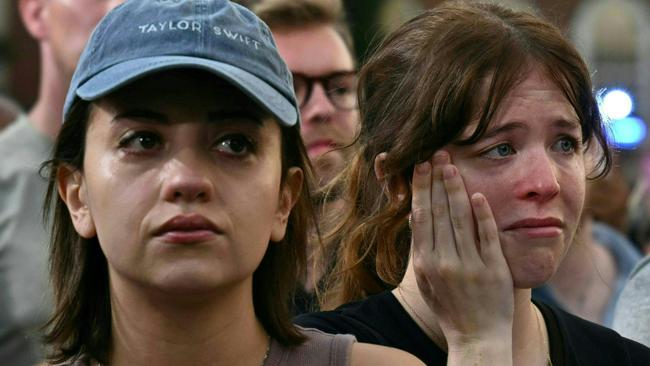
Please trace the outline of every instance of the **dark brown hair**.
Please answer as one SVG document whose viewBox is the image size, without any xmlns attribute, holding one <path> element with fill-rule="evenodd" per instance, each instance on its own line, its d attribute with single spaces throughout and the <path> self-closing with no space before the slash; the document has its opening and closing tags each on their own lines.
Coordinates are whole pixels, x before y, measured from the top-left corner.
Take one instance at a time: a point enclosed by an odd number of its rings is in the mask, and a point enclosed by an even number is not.
<svg viewBox="0 0 650 366">
<path fill-rule="evenodd" d="M 66 204 L 57 193 L 57 173 L 64 166 L 83 171 L 86 133 L 93 104 L 77 99 L 57 138 L 52 159 L 43 164 L 49 178 L 49 182 L 44 209 L 44 217 L 49 218 L 53 209 L 52 232 L 50 247 L 50 274 L 54 290 L 55 310 L 46 326 L 45 342 L 51 347 L 50 362 L 59 363 L 84 354 L 102 363 L 106 363 L 111 347 L 111 313 L 107 262 L 96 238 L 84 239 L 75 230 Z M 303 171 L 304 179 L 299 198 L 289 216 L 286 234 L 282 241 L 269 246 L 260 264 L 253 275 L 253 302 L 256 315 L 271 337 L 286 346 L 298 345 L 304 341 L 304 337 L 291 321 L 291 301 L 298 282 L 305 274 L 307 233 L 315 218 L 310 192 L 310 185 L 313 179 L 310 163 L 297 126 L 281 128 L 282 150 L 282 185 L 290 167 L 300 167 Z"/>
<path fill-rule="evenodd" d="M 331 25 L 341 37 L 351 53 L 354 54 L 353 41 L 349 26 L 345 19 L 345 14 L 340 0 L 262 0 L 251 6 L 253 11 L 273 30 L 298 30 L 302 28 L 324 25 Z"/>
<path fill-rule="evenodd" d="M 535 15 L 511 10 L 499 5 L 461 2 L 445 3 L 412 19 L 393 32 L 381 43 L 360 72 L 359 100 L 362 125 L 357 143 L 358 153 L 341 178 L 347 207 L 327 241 L 328 245 L 337 247 L 336 265 L 329 278 L 322 306 L 327 309 L 396 286 L 404 274 L 410 246 L 407 218 L 410 208 L 410 190 L 404 199 L 397 199 L 397 183 L 410 181 L 414 165 L 428 159 L 436 151 L 449 143 L 472 144 L 482 136 L 505 96 L 533 67 L 540 67 L 564 94 L 575 110 L 581 124 L 583 139 L 589 149 L 594 142 L 602 147 L 603 153 L 595 169 L 595 176 L 601 176 L 608 171 L 611 161 L 587 67 L 577 51 L 555 26 Z M 382 152 L 388 153 L 383 165 L 387 187 L 383 188 L 375 178 L 373 166 L 375 157 Z M 477 130 L 467 139 L 459 140 L 471 120 L 479 120 Z"/>
</svg>

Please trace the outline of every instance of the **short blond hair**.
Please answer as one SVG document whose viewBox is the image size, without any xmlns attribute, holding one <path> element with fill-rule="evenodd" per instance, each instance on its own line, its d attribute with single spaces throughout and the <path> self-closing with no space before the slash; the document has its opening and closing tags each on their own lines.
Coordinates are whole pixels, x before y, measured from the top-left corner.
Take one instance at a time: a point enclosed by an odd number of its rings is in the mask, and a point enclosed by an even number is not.
<svg viewBox="0 0 650 366">
<path fill-rule="evenodd" d="M 251 8 L 271 29 L 294 30 L 320 25 L 332 25 L 343 40 L 351 54 L 354 54 L 353 41 L 349 25 L 346 20 L 345 12 L 342 4 L 340 0 L 262 0 L 252 3 Z"/>
</svg>

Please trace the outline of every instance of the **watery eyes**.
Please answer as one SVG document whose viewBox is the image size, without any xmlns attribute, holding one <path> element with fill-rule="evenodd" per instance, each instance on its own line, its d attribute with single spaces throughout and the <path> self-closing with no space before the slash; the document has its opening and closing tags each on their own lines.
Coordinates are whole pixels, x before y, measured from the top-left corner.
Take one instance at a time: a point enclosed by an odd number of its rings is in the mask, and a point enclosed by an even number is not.
<svg viewBox="0 0 650 366">
<path fill-rule="evenodd" d="M 144 131 L 138 131 L 127 134 L 119 143 L 119 148 L 131 154 L 146 154 L 160 149 L 163 145 L 162 138 L 156 133 Z M 241 134 L 229 134 L 217 139 L 211 148 L 223 154 L 236 157 L 243 157 L 253 152 L 255 147 L 254 143 L 248 136 Z"/>
<path fill-rule="evenodd" d="M 159 136 L 153 133 L 141 131 L 128 134 L 119 142 L 119 148 L 126 149 L 132 152 L 143 152 L 158 149 L 161 145 L 161 140 Z"/>
<path fill-rule="evenodd" d="M 497 145 L 486 151 L 481 155 L 487 158 L 494 159 L 502 159 L 514 154 L 517 152 L 510 143 L 503 143 L 498 145 Z M 578 140 L 569 136 L 565 136 L 558 139 L 552 146 L 552 150 L 559 152 L 563 154 L 571 154 L 575 152 L 579 144 Z"/>
<path fill-rule="evenodd" d="M 243 156 L 253 151 L 254 147 L 253 143 L 250 139 L 243 135 L 235 134 L 227 135 L 217 141 L 217 150 L 227 154 L 238 156 Z"/>
<path fill-rule="evenodd" d="M 484 153 L 483 152 L 483 156 L 488 157 L 486 158 L 498 159 L 506 157 L 513 154 L 515 152 L 513 147 L 509 144 L 504 143 L 496 146 L 489 150 Z"/>
<path fill-rule="evenodd" d="M 557 150 L 563 153 L 571 153 L 575 151 L 577 143 L 575 139 L 568 137 L 564 137 L 557 141 L 555 145 L 556 149 Z"/>
</svg>

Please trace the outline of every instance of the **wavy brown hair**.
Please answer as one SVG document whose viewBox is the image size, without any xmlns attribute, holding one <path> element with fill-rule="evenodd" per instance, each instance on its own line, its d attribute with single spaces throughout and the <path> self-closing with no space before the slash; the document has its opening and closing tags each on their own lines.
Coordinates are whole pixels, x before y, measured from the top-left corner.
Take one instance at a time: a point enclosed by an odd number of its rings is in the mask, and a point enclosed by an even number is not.
<svg viewBox="0 0 650 366">
<path fill-rule="evenodd" d="M 100 248 L 97 238 L 85 239 L 76 232 L 66 204 L 57 193 L 56 178 L 60 167 L 67 166 L 82 172 L 87 129 L 92 113 L 93 104 L 77 99 L 57 138 L 52 158 L 42 165 L 49 181 L 44 208 L 44 217 L 48 218 L 53 210 L 52 235 L 50 243 L 50 274 L 54 291 L 55 309 L 46 326 L 45 340 L 51 350 L 48 360 L 53 363 L 60 363 L 83 354 L 103 364 L 107 362 L 111 347 L 111 314 L 108 271 L 106 258 Z M 306 246 L 309 227 L 315 224 L 315 216 L 309 189 L 314 177 L 297 125 L 292 127 L 281 127 L 282 152 L 282 185 L 290 167 L 298 167 L 303 170 L 304 180 L 300 195 L 289 216 L 286 234 L 282 241 L 269 246 L 260 264 L 253 275 L 253 300 L 255 313 L 269 335 L 287 347 L 301 344 L 305 338 L 291 321 L 291 304 L 298 280 L 303 278 L 306 268 Z M 202 71 L 196 71 L 201 78 L 208 74 Z"/>
<path fill-rule="evenodd" d="M 397 199 L 397 182 L 409 182 L 415 164 L 425 161 L 437 150 L 448 144 L 472 144 L 482 136 L 505 96 L 534 67 L 541 67 L 549 79 L 556 84 L 576 111 L 581 124 L 584 143 L 590 148 L 595 143 L 601 146 L 603 152 L 593 173 L 595 178 L 607 174 L 611 160 L 587 66 L 575 48 L 554 25 L 530 13 L 515 11 L 498 5 L 454 1 L 427 11 L 405 23 L 382 41 L 360 72 L 359 101 L 362 125 L 357 142 L 357 155 L 340 178 L 345 188 L 343 194 L 347 205 L 332 233 L 327 237 L 327 245 L 337 247 L 335 268 L 328 277 L 322 307 L 326 309 L 394 287 L 400 282 L 406 268 L 410 246 L 410 236 L 407 223 L 411 199 L 410 186 L 405 198 Z M 387 152 L 383 165 L 386 185 L 377 183 L 373 167 L 375 156 Z M 461 134 L 472 120 L 478 120 L 478 128 L 468 139 L 460 140 Z"/>
</svg>

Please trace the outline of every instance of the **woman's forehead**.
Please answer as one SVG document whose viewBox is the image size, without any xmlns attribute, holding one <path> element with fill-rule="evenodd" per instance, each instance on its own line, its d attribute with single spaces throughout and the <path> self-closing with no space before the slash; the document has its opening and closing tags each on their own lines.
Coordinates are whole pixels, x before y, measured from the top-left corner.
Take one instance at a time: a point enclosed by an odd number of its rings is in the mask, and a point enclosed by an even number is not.
<svg viewBox="0 0 650 366">
<path fill-rule="evenodd" d="M 238 117 L 245 117 L 260 120 L 273 120 L 269 113 L 263 109 L 246 95 L 226 82 L 216 77 L 205 79 L 182 78 L 177 74 L 161 74 L 158 76 L 145 78 L 134 82 L 92 103 L 93 109 L 99 109 L 110 114 L 116 114 L 127 110 L 146 111 L 171 115 L 177 114 L 200 113 L 216 116 L 220 115 Z M 94 114 L 91 112 L 91 121 Z"/>
</svg>

